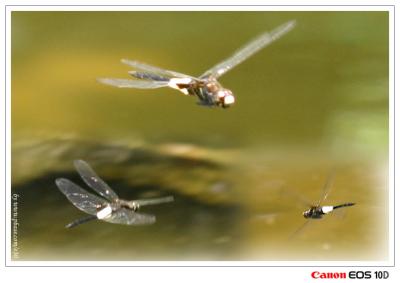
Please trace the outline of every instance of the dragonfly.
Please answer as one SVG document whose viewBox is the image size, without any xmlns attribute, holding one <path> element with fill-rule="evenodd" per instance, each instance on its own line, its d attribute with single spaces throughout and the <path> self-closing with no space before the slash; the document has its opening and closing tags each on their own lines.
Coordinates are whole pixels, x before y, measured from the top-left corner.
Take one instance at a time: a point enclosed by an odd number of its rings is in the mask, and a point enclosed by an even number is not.
<svg viewBox="0 0 400 283">
<path fill-rule="evenodd" d="M 300 199 L 310 207 L 302 213 L 303 217 L 307 219 L 306 221 L 293 235 L 297 234 L 300 231 L 313 219 L 322 219 L 326 215 L 331 213 L 335 210 L 346 207 L 354 206 L 356 204 L 352 202 L 348 202 L 336 205 L 321 205 L 327 198 L 331 190 L 333 182 L 334 177 L 334 173 L 331 172 L 326 181 L 322 189 L 321 196 L 316 204 L 310 204 L 308 201 L 301 197 Z"/>
<path fill-rule="evenodd" d="M 175 199 L 171 196 L 149 199 L 129 200 L 120 199 L 117 194 L 113 191 L 107 183 L 101 179 L 89 165 L 89 164 L 82 160 L 75 160 L 74 165 L 79 174 L 86 184 L 95 191 L 98 195 L 90 193 L 68 179 L 64 178 L 58 178 L 55 182 L 59 189 L 76 208 L 90 215 L 76 220 L 66 225 L 65 228 L 72 228 L 81 224 L 94 220 L 102 220 L 110 223 L 130 225 L 146 225 L 155 223 L 157 218 L 153 215 L 136 212 L 141 208 L 139 207 L 171 202 Z"/>
<path fill-rule="evenodd" d="M 211 68 L 198 77 L 191 76 L 177 72 L 164 69 L 136 61 L 126 59 L 122 59 L 121 62 L 135 69 L 127 73 L 136 79 L 103 78 L 99 78 L 98 81 L 105 84 L 121 88 L 152 89 L 167 87 L 178 90 L 186 95 L 198 97 L 198 104 L 203 106 L 228 108 L 235 103 L 235 98 L 232 91 L 222 86 L 217 79 L 265 47 L 281 37 L 290 31 L 295 27 L 296 22 L 293 20 L 279 26 L 271 31 L 263 33 L 238 50 L 231 56 Z"/>
</svg>

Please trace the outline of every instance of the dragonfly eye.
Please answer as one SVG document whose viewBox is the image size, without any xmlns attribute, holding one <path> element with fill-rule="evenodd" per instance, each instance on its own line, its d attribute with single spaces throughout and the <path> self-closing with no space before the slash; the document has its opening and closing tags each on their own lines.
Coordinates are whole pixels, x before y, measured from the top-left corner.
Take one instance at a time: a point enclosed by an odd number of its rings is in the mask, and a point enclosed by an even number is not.
<svg viewBox="0 0 400 283">
<path fill-rule="evenodd" d="M 231 94 L 227 94 L 229 95 L 225 95 L 223 99 L 224 99 L 224 105 L 227 106 L 228 106 L 234 103 L 235 101 L 235 99 L 233 95 Z"/>
<path fill-rule="evenodd" d="M 223 107 L 228 107 L 235 102 L 235 97 L 233 96 L 231 91 L 226 89 L 224 89 L 217 92 L 217 97 L 218 95 L 219 100 Z"/>
</svg>

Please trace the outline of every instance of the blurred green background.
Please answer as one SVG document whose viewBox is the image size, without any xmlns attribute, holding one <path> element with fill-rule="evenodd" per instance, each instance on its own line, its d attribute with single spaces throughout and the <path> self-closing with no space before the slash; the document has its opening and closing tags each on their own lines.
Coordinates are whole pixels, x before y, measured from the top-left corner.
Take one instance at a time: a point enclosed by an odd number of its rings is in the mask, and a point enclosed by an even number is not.
<svg viewBox="0 0 400 283">
<path fill-rule="evenodd" d="M 172 259 L 242 260 L 315 259 L 378 260 L 387 258 L 388 66 L 388 12 L 29 12 L 13 11 L 12 16 L 12 190 L 20 195 L 20 233 L 21 259 L 120 259 L 135 260 Z M 298 20 L 296 28 L 222 77 L 220 82 L 235 93 L 237 103 L 228 110 L 196 106 L 196 99 L 170 89 L 143 90 L 114 88 L 95 82 L 98 77 L 128 78 L 130 68 L 120 63 L 122 57 L 196 76 L 227 57 L 253 37 L 292 19 Z M 159 221 L 151 227 L 128 227 L 102 223 L 91 223 L 70 231 L 62 227 L 82 214 L 69 203 L 53 184 L 56 177 L 68 177 L 79 182 L 71 162 L 78 158 L 86 160 L 124 198 L 171 194 L 176 195 L 177 203 L 154 208 Z M 316 221 L 295 237 L 290 236 L 304 221 L 301 214 L 305 207 L 283 192 L 289 190 L 317 202 L 326 177 L 332 169 L 336 171 L 335 183 L 326 204 L 354 201 L 357 205 L 346 210 L 345 215 Z"/>
</svg>

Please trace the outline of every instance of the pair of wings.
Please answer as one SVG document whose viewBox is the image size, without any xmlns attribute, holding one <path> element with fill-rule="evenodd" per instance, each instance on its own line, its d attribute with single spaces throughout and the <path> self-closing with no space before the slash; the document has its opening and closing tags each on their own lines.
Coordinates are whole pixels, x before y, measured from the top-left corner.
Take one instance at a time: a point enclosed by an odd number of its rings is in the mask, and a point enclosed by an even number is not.
<svg viewBox="0 0 400 283">
<path fill-rule="evenodd" d="M 132 80 L 126 79 L 104 78 L 97 79 L 102 83 L 122 88 L 129 88 L 150 89 L 164 87 L 168 86 L 170 78 L 190 78 L 196 81 L 209 78 L 211 77 L 216 79 L 244 61 L 254 54 L 282 36 L 294 28 L 297 22 L 293 21 L 290 21 L 276 28 L 270 32 L 263 33 L 243 47 L 237 51 L 231 56 L 208 70 L 198 78 L 176 72 L 155 67 L 141 62 L 122 59 L 122 63 L 126 64 L 134 68 L 140 72 L 129 72 L 134 76 L 138 78 L 142 78 L 145 80 Z M 152 79 L 152 75 L 157 75 L 154 77 L 159 79 Z"/>
<path fill-rule="evenodd" d="M 115 202 L 118 198 L 117 194 L 103 181 L 85 161 L 81 160 L 74 161 L 74 165 L 80 175 L 86 184 L 98 193 L 101 197 L 95 195 L 88 192 L 68 179 L 60 178 L 56 180 L 56 184 L 60 190 L 75 207 L 86 213 L 93 215 L 97 215 L 98 209 L 111 202 Z M 132 225 L 151 224 L 155 222 L 155 216 L 136 212 L 125 208 L 121 208 L 113 212 L 111 216 L 102 220 L 112 223 Z"/>
<path fill-rule="evenodd" d="M 335 176 L 335 172 L 333 169 L 329 174 L 326 180 L 324 185 L 321 190 L 321 195 L 317 203 L 310 202 L 309 200 L 302 195 L 294 191 L 290 190 L 285 190 L 284 192 L 290 195 L 294 198 L 299 201 L 307 207 L 320 206 L 327 198 L 331 190 L 333 182 L 333 180 Z"/>
<path fill-rule="evenodd" d="M 321 196 L 316 205 L 311 204 L 310 202 L 300 195 L 296 195 L 296 199 L 297 198 L 305 204 L 310 207 L 315 206 L 319 207 L 327 198 L 330 192 L 333 182 L 333 180 L 335 176 L 335 171 L 331 171 L 322 189 Z M 300 233 L 312 220 L 309 218 L 297 229 L 293 232 L 289 238 L 290 239 L 291 239 Z"/>
</svg>

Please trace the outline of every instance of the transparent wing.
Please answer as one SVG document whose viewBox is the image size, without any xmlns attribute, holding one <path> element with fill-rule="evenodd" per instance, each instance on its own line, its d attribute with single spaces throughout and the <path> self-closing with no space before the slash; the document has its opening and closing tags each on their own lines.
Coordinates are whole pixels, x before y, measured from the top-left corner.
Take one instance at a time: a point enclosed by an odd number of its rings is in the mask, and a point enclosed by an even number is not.
<svg viewBox="0 0 400 283">
<path fill-rule="evenodd" d="M 117 200 L 118 198 L 117 194 L 105 183 L 85 161 L 81 160 L 75 160 L 74 165 L 76 169 L 86 184 L 102 196 L 111 202 Z"/>
<path fill-rule="evenodd" d="M 290 21 L 276 28 L 270 32 L 263 33 L 242 48 L 235 52 L 232 56 L 216 65 L 210 69 L 205 72 L 200 78 L 204 78 L 211 77 L 217 78 L 221 76 L 236 66 L 244 61 L 257 52 L 265 47 L 285 34 L 291 30 L 295 27 L 296 23 L 295 21 Z"/>
<path fill-rule="evenodd" d="M 98 78 L 97 81 L 101 82 L 101 83 L 121 88 L 127 88 L 148 89 L 152 89 L 164 87 L 167 87 L 169 81 L 151 81 L 133 80 L 127 79 L 107 78 Z"/>
<path fill-rule="evenodd" d="M 188 75 L 160 68 L 136 61 L 132 61 L 127 59 L 122 59 L 121 62 L 132 67 L 136 69 L 136 70 L 143 71 L 150 73 L 154 73 L 160 75 L 169 77 L 174 78 L 172 77 L 179 78 L 188 78 L 197 79 Z"/>
<path fill-rule="evenodd" d="M 93 215 L 97 214 L 98 207 L 102 206 L 106 202 L 105 200 L 86 191 L 71 181 L 64 178 L 60 178 L 55 180 L 56 184 L 60 190 L 68 199 L 73 205 L 82 211 L 89 214 Z"/>
<path fill-rule="evenodd" d="M 166 196 L 168 197 L 158 198 L 149 199 L 137 200 L 132 201 L 140 206 L 153 205 L 164 203 L 173 202 L 174 200 L 173 196 Z"/>
<path fill-rule="evenodd" d="M 170 78 L 162 76 L 157 74 L 145 72 L 135 71 L 129 71 L 128 73 L 132 76 L 138 79 L 148 80 L 155 81 L 160 81 L 169 82 L 170 80 Z"/>
<path fill-rule="evenodd" d="M 151 224 L 155 223 L 156 219 L 154 215 L 150 215 L 141 213 L 138 213 L 132 210 L 121 208 L 120 210 L 114 211 L 110 217 L 103 219 L 104 221 L 117 224 L 134 225 L 142 225 Z"/>
<path fill-rule="evenodd" d="M 309 200 L 299 193 L 295 191 L 291 190 L 290 190 L 287 188 L 283 188 L 281 192 L 286 195 L 291 197 L 302 204 L 307 207 L 313 206 L 312 202 L 309 201 Z"/>
<path fill-rule="evenodd" d="M 301 232 L 307 227 L 311 220 L 309 218 L 308 221 L 307 219 L 305 223 L 304 223 L 289 236 L 289 240 L 292 239 L 301 233 Z"/>
<path fill-rule="evenodd" d="M 317 202 L 317 206 L 319 206 L 325 201 L 329 194 L 333 183 L 334 175 L 335 177 L 335 172 L 333 171 L 331 171 L 325 183 L 323 188 L 322 189 L 321 196 L 318 203 Z"/>
</svg>

